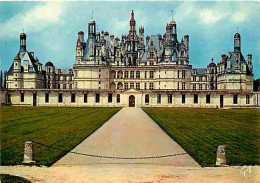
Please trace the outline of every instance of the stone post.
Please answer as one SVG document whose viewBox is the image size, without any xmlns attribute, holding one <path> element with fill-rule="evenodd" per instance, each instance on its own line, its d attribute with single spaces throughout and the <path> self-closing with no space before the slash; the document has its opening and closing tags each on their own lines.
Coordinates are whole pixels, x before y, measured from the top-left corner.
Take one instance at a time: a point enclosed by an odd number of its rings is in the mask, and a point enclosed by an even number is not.
<svg viewBox="0 0 260 183">
<path fill-rule="evenodd" d="M 216 165 L 219 166 L 225 166 L 226 164 L 226 146 L 223 145 L 219 145 L 217 151 Z"/>
<path fill-rule="evenodd" d="M 24 164 L 28 164 L 35 163 L 35 161 L 33 159 L 34 152 L 33 147 L 33 142 L 31 141 L 27 141 L 25 142 L 24 153 L 24 158 L 23 162 Z"/>
</svg>

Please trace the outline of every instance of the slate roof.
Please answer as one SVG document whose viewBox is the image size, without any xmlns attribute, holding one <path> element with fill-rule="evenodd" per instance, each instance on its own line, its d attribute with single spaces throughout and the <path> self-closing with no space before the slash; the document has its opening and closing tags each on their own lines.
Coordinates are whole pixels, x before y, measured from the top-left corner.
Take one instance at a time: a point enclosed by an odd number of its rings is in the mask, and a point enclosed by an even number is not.
<svg viewBox="0 0 260 183">
<path fill-rule="evenodd" d="M 8 75 L 12 75 L 13 73 L 14 68 L 14 64 L 13 62 L 7 73 Z"/>
<path fill-rule="evenodd" d="M 149 40 L 152 40 L 156 50 L 157 50 L 157 56 L 159 56 L 160 50 L 159 39 L 158 35 L 151 35 L 151 39 Z"/>
<path fill-rule="evenodd" d="M 204 75 L 206 72 L 206 68 L 193 68 L 197 71 L 197 75 Z"/>
<path fill-rule="evenodd" d="M 207 66 L 212 67 L 216 67 L 216 64 L 213 62 L 212 62 Z"/>
<path fill-rule="evenodd" d="M 147 52 L 145 51 L 142 58 L 140 62 L 142 63 L 146 63 L 147 61 L 146 57 L 147 59 Z"/>
<path fill-rule="evenodd" d="M 55 70 L 55 74 L 56 72 L 57 74 L 59 69 L 61 70 L 61 74 L 70 74 L 70 70 L 71 68 L 56 68 Z"/>
<path fill-rule="evenodd" d="M 231 64 L 231 71 L 234 71 L 235 69 L 237 55 L 238 57 L 238 63 L 240 66 L 241 62 L 245 62 L 244 56 L 243 56 L 241 52 L 237 54 L 238 53 L 233 52 L 229 52 L 229 56 L 228 59 L 230 60 Z"/>
<path fill-rule="evenodd" d="M 48 61 L 45 65 L 45 67 L 48 66 L 54 66 L 52 62 Z"/>
<path fill-rule="evenodd" d="M 29 61 L 29 65 L 33 66 L 33 70 L 31 69 L 28 70 L 28 72 L 38 72 L 38 68 L 37 66 L 39 63 L 39 61 L 36 61 L 30 52 L 27 51 L 22 53 L 19 51 L 17 55 L 14 59 L 19 59 L 20 57 L 21 61 L 21 68 L 23 72 L 23 64 L 25 60 L 28 60 Z M 12 75 L 13 73 L 14 68 L 14 64 L 13 62 L 7 73 L 8 75 Z"/>
<path fill-rule="evenodd" d="M 83 57 L 84 60 L 88 60 L 90 57 L 91 51 L 90 50 L 90 46 L 92 46 L 90 45 L 95 46 L 95 43 L 97 43 L 95 36 L 94 38 L 88 38 L 87 40 L 85 49 Z"/>
</svg>

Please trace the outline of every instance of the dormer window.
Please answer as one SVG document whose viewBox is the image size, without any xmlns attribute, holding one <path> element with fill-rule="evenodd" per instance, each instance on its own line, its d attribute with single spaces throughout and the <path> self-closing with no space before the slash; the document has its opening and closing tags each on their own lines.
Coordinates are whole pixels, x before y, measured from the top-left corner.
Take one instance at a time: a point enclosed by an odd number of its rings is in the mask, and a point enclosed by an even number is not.
<svg viewBox="0 0 260 183">
<path fill-rule="evenodd" d="M 154 52 L 150 52 L 150 58 L 154 58 Z"/>
</svg>

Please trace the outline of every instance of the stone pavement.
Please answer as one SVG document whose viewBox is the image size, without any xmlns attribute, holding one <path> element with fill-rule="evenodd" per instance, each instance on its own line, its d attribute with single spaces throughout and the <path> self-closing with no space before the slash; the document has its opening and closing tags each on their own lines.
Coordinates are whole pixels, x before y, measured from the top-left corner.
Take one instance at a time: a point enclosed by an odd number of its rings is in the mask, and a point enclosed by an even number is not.
<svg viewBox="0 0 260 183">
<path fill-rule="evenodd" d="M 174 167 L 170 165 L 139 164 L 138 164 L 91 164 L 93 165 L 75 166 L 63 166 L 41 167 L 18 166 L 0 167 L 0 174 L 10 174 L 23 177 L 35 183 L 160 183 L 232 183 L 260 183 L 260 166 L 252 166 L 251 173 L 247 172 L 244 177 L 243 171 L 241 174 L 241 167 L 212 167 L 208 168 L 194 167 Z"/>
<path fill-rule="evenodd" d="M 86 139 L 71 151 L 84 153 L 107 156 L 132 157 L 153 156 L 158 156 L 163 155 L 185 153 L 185 151 L 175 142 L 140 108 L 124 108 L 115 115 L 95 132 Z M 193 167 L 199 167 L 199 164 L 187 154 L 178 156 L 156 159 L 129 160 L 115 159 L 106 159 L 90 157 L 69 153 L 55 163 L 53 166 L 74 165 L 103 164 L 143 164 L 151 164 Z"/>
</svg>

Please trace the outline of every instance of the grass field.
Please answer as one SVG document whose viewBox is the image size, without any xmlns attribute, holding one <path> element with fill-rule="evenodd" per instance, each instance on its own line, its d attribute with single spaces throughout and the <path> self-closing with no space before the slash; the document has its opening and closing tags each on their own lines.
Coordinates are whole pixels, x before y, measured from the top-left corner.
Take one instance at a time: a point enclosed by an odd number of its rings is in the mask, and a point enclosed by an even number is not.
<svg viewBox="0 0 260 183">
<path fill-rule="evenodd" d="M 1 165 L 16 165 L 21 163 L 23 159 L 24 142 L 27 140 L 34 140 L 49 145 L 69 151 L 73 148 L 99 127 L 121 109 L 119 108 L 77 108 L 31 107 L 1 107 L 1 121 L 0 125 L 1 133 Z M 35 160 L 40 164 L 50 166 L 67 153 L 65 152 L 52 149 L 36 144 L 35 147 Z"/>
<path fill-rule="evenodd" d="M 216 151 L 218 146 L 223 144 L 227 146 L 227 165 L 260 165 L 260 110 L 256 109 L 232 109 L 228 110 L 214 109 L 192 109 L 170 108 L 144 108 L 143 110 L 183 148 L 202 166 L 214 166 L 216 161 Z"/>
</svg>

